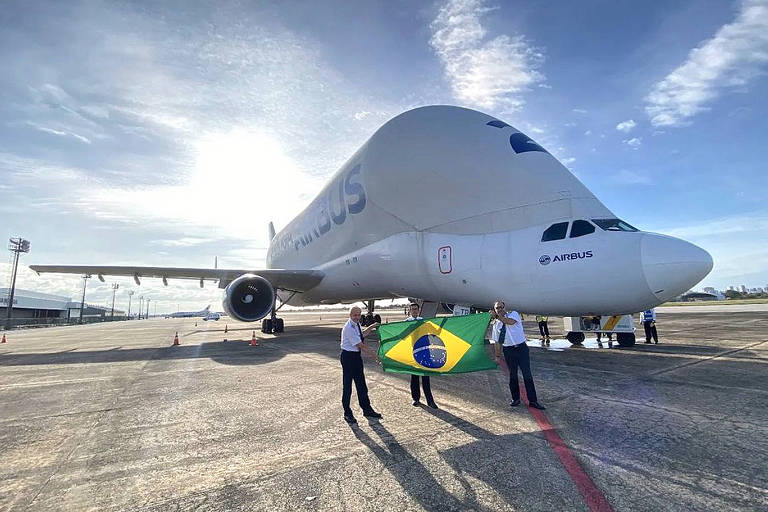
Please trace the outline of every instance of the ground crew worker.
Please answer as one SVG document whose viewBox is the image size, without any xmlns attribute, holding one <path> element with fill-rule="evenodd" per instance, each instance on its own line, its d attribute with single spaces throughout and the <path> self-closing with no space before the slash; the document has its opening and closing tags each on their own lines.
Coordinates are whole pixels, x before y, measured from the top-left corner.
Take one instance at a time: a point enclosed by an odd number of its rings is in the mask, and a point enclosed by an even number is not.
<svg viewBox="0 0 768 512">
<path fill-rule="evenodd" d="M 428 406 L 434 409 L 438 409 L 438 407 L 434 401 L 431 390 L 430 377 L 428 376 L 421 376 L 421 383 L 424 391 L 424 395 Z M 413 401 L 412 405 L 416 407 L 421 405 L 420 400 L 419 375 L 411 375 L 410 385 L 411 393 Z M 419 316 L 420 308 L 418 304 L 410 302 L 409 309 L 410 316 L 405 320 L 408 321 L 422 320 L 422 317 Z"/>
<path fill-rule="evenodd" d="M 375 323 L 367 327 L 363 332 L 360 327 L 361 309 L 357 306 L 350 308 L 349 319 L 341 330 L 341 352 L 340 357 L 343 373 L 343 382 L 342 402 L 344 413 L 344 419 L 350 424 L 357 423 L 350 407 L 351 391 L 351 386 L 354 381 L 360 406 L 365 417 L 380 418 L 383 417 L 371 407 L 363 369 L 363 363 L 360 351 L 362 350 L 372 357 L 378 359 L 376 352 L 366 346 L 364 342 L 364 337 L 375 329 L 379 324 Z"/>
<path fill-rule="evenodd" d="M 535 319 L 537 321 L 541 336 L 542 345 L 550 346 L 550 336 L 547 323 L 548 321 L 548 316 L 542 315 L 536 315 Z"/>
<path fill-rule="evenodd" d="M 644 327 L 646 342 L 645 340 L 646 345 L 651 343 L 651 337 L 657 345 L 658 343 L 658 335 L 656 327 L 656 316 L 654 307 L 644 311 L 641 315 L 642 322 Z"/>
</svg>

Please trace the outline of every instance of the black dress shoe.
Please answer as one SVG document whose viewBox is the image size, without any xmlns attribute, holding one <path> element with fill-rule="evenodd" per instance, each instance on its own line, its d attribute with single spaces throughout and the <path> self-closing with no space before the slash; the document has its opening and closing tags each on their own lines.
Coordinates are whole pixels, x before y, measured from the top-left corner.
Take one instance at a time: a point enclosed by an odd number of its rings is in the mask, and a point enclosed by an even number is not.
<svg viewBox="0 0 768 512">
<path fill-rule="evenodd" d="M 414 400 L 416 401 L 413 401 L 412 405 L 415 407 L 419 407 L 421 404 L 419 400 Z"/>
<path fill-rule="evenodd" d="M 521 402 L 520 399 L 517 399 L 510 402 L 510 406 L 513 407 L 519 406 Z"/>
<path fill-rule="evenodd" d="M 366 417 L 379 419 L 383 416 L 379 413 L 373 410 L 368 411 L 364 412 L 364 416 Z"/>
<path fill-rule="evenodd" d="M 434 401 L 431 401 L 427 404 L 430 408 L 435 409 L 440 409 Z"/>
<path fill-rule="evenodd" d="M 344 417 L 345 421 L 349 424 L 355 424 L 358 422 L 352 414 L 345 414 Z"/>
<path fill-rule="evenodd" d="M 546 408 L 537 402 L 530 402 L 529 405 L 531 407 L 540 410 L 545 410 Z"/>
</svg>

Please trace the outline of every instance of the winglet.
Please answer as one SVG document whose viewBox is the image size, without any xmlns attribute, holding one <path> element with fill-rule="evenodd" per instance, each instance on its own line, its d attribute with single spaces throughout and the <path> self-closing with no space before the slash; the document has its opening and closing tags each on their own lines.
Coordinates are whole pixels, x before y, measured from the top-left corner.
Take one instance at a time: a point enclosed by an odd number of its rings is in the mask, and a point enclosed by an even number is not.
<svg viewBox="0 0 768 512">
<path fill-rule="evenodd" d="M 271 241 L 275 236 L 275 229 L 273 224 L 274 223 L 270 221 L 268 226 L 269 234 L 269 240 Z"/>
</svg>

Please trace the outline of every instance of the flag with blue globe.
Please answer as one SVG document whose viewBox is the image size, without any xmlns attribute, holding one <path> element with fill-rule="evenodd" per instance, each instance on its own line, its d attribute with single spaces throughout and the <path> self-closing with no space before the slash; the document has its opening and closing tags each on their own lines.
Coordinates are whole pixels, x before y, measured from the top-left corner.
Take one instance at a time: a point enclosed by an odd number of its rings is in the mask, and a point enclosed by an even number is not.
<svg viewBox="0 0 768 512">
<path fill-rule="evenodd" d="M 490 320 L 489 313 L 452 317 L 442 317 L 413 321 L 391 323 L 379 326 L 379 333 L 381 341 L 378 353 L 384 369 L 391 372 L 425 375 L 472 372 L 493 369 L 498 366 L 488 356 L 484 346 L 486 329 Z"/>
</svg>

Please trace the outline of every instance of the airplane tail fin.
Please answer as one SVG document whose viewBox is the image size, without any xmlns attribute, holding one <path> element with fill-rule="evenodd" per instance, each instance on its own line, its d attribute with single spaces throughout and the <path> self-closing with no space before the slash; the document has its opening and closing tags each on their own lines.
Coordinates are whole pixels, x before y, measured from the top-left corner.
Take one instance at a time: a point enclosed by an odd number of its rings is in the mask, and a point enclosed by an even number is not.
<svg viewBox="0 0 768 512">
<path fill-rule="evenodd" d="M 275 236 L 275 229 L 273 224 L 274 223 L 270 221 L 268 227 L 269 240 L 271 241 Z"/>
</svg>

